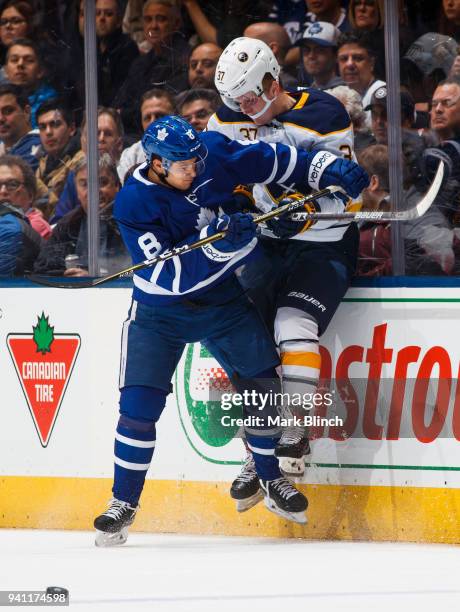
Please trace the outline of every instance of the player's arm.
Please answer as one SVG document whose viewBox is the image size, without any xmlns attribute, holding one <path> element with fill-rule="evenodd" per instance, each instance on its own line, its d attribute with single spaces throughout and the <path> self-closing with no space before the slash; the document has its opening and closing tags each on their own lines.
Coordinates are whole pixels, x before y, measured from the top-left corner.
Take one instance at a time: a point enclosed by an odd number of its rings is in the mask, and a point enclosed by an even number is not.
<svg viewBox="0 0 460 612">
<path fill-rule="evenodd" d="M 304 183 L 314 190 L 319 190 L 331 185 L 341 186 L 351 197 L 357 197 L 370 182 L 367 173 L 355 162 L 341 158 L 328 151 L 311 151 L 299 150 L 294 147 L 278 143 L 267 143 L 259 141 L 233 141 L 220 134 L 208 132 L 206 135 L 211 144 L 212 154 L 222 159 L 222 165 L 234 178 L 236 183 L 257 183 L 261 184 L 280 183 Z"/>
<path fill-rule="evenodd" d="M 160 262 L 151 268 L 136 272 L 139 278 L 135 284 L 140 284 L 145 291 L 162 295 L 178 295 L 195 291 L 212 284 L 230 269 L 235 267 L 250 254 L 256 244 L 256 228 L 251 216 L 239 213 L 229 216 L 225 215 L 218 217 L 199 231 L 192 233 L 180 242 L 174 243 L 167 229 L 159 219 L 143 224 L 134 224 L 122 219 L 117 219 L 124 240 L 135 264 L 150 259 L 173 248 L 192 243 L 222 231 L 228 232 L 224 238 L 188 253 L 183 257 L 174 257 L 166 261 Z"/>
</svg>

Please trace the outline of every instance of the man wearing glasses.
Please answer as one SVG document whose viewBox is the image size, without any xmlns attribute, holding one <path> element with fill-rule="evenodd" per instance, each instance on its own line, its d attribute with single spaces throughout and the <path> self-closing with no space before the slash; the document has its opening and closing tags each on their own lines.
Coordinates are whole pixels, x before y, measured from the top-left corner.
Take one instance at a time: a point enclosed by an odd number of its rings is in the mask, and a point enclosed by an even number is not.
<svg viewBox="0 0 460 612">
<path fill-rule="evenodd" d="M 440 141 L 450 139 L 460 132 L 460 83 L 453 80 L 447 80 L 440 84 L 434 92 L 430 110 L 431 127 Z"/>
</svg>

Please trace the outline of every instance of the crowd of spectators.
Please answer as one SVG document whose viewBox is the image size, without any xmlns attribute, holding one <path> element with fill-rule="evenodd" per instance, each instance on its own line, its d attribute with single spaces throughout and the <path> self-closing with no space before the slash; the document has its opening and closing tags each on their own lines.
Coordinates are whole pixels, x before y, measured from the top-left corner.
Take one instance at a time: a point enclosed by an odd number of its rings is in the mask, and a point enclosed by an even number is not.
<svg viewBox="0 0 460 612">
<path fill-rule="evenodd" d="M 144 160 L 139 137 L 150 122 L 167 114 L 180 114 L 201 132 L 221 102 L 214 86 L 215 69 L 223 48 L 234 38 L 242 35 L 262 40 L 271 47 L 281 67 L 281 84 L 286 89 L 316 87 L 341 99 L 353 123 L 356 157 L 370 175 L 371 183 L 362 196 L 362 208 L 372 210 L 392 208 L 388 174 L 388 135 L 384 29 L 384 0 L 95 0 L 97 37 L 99 188 L 101 238 L 100 249 L 101 271 L 111 272 L 130 264 L 111 212 L 116 193 L 134 168 Z M 87 191 L 84 56 L 84 0 L 8 0 L 0 3 L 0 276 L 20 275 L 27 272 L 77 276 L 88 274 L 87 234 Z M 450 171 L 433 209 L 418 223 L 403 226 L 407 274 L 451 275 L 460 273 L 460 0 L 396 0 L 399 22 L 403 205 L 410 206 L 424 193 L 441 159 Z M 392 273 L 391 226 L 367 223 L 362 226 L 358 275 L 388 275 Z"/>
</svg>

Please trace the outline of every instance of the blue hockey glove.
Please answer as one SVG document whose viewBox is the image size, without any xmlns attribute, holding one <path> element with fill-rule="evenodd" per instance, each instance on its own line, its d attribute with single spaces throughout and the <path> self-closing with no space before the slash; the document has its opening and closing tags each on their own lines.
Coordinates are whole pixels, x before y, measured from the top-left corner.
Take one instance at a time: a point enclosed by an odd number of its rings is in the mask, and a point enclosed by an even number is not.
<svg viewBox="0 0 460 612">
<path fill-rule="evenodd" d="M 316 190 L 324 188 L 333 185 L 337 185 L 343 188 L 350 197 L 357 198 L 360 194 L 369 184 L 369 177 L 366 171 L 353 161 L 338 157 L 327 151 L 320 151 L 314 154 L 308 173 L 308 182 L 309 186 Z"/>
<path fill-rule="evenodd" d="M 225 237 L 212 243 L 215 248 L 225 253 L 234 252 L 246 247 L 256 235 L 257 227 L 253 220 L 253 218 L 250 214 L 240 213 L 236 213 L 229 216 L 223 215 L 213 220 L 209 225 L 207 234 L 209 236 L 222 231 L 226 231 Z"/>
<path fill-rule="evenodd" d="M 311 213 L 320 211 L 320 207 L 313 201 L 307 203 L 296 212 L 275 217 L 267 221 L 266 225 L 276 237 L 283 239 L 288 239 L 309 229 L 316 221 L 309 219 L 302 219 L 302 215 L 298 215 L 295 213 L 309 212 Z M 301 193 L 297 196 L 290 196 L 281 202 L 284 204 L 288 199 L 297 200 L 301 198 Z"/>
</svg>

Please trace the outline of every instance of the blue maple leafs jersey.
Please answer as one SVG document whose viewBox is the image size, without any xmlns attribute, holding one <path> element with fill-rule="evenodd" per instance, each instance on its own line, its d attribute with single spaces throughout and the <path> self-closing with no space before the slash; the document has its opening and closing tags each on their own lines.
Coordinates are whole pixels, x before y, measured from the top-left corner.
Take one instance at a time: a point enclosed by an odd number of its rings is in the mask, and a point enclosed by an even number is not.
<svg viewBox="0 0 460 612">
<path fill-rule="evenodd" d="M 273 184 L 278 182 L 291 181 L 304 184 L 312 156 L 291 146 L 258 142 L 235 142 L 223 135 L 212 132 L 204 132 L 200 135 L 208 150 L 204 172 L 195 178 L 189 190 L 182 191 L 149 181 L 147 177 L 148 168 L 147 164 L 138 167 L 117 195 L 114 210 L 114 216 L 118 223 L 124 240 L 135 264 L 155 256 L 173 247 L 192 243 L 208 235 L 209 223 L 223 211 L 231 212 L 232 192 L 236 185 L 243 183 Z M 167 304 L 197 295 L 222 282 L 253 252 L 257 242 L 256 238 L 243 249 L 230 253 L 223 253 L 210 244 L 137 272 L 134 276 L 133 299 L 146 304 Z"/>
<path fill-rule="evenodd" d="M 287 93 L 296 101 L 292 108 L 280 114 L 268 124 L 260 126 L 255 124 L 249 116 L 222 105 L 209 120 L 207 130 L 216 131 L 234 139 L 258 140 L 271 143 L 284 143 L 308 151 L 326 150 L 336 155 L 356 161 L 353 152 L 353 131 L 349 115 L 340 101 L 327 93 L 312 88 L 304 91 L 295 92 L 288 90 Z M 299 193 L 306 194 L 310 193 L 310 188 L 300 185 L 291 179 L 271 184 L 254 184 L 254 196 L 256 205 L 261 211 L 266 212 L 277 206 L 287 195 Z M 315 223 L 308 230 L 293 237 L 292 240 L 327 242 L 341 240 L 350 222 L 329 220 Z M 345 210 L 346 205 L 340 197 L 329 196 L 318 200 L 320 208 L 323 212 L 340 213 Z M 350 202 L 348 210 L 359 207 L 359 203 Z M 269 237 L 277 238 L 267 229 L 262 232 Z"/>
</svg>

